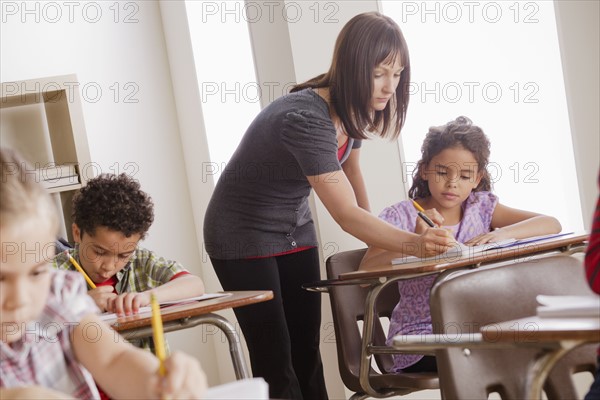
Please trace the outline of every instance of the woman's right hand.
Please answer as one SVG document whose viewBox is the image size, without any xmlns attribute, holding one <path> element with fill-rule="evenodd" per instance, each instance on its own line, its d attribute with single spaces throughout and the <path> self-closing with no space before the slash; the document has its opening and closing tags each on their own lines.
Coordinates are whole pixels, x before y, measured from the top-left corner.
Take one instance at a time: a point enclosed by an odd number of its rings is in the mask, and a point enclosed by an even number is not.
<svg viewBox="0 0 600 400">
<path fill-rule="evenodd" d="M 451 249 L 455 245 L 456 241 L 451 232 L 445 229 L 428 227 L 419 237 L 419 244 L 417 254 L 412 254 L 420 258 L 431 257 L 443 253 Z"/>
</svg>

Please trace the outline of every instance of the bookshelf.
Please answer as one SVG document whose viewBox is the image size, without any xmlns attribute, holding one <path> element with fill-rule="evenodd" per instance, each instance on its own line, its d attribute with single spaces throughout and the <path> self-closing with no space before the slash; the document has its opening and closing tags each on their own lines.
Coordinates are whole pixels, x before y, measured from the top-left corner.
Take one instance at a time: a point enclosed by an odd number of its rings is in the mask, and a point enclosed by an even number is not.
<svg viewBox="0 0 600 400">
<path fill-rule="evenodd" d="M 0 93 L 0 144 L 5 147 L 11 147 L 23 155 L 36 169 L 36 179 L 44 179 L 55 166 L 72 165 L 73 176 L 68 180 L 50 180 L 50 184 L 43 182 L 56 203 L 62 222 L 59 234 L 72 242 L 71 227 L 71 201 L 76 190 L 86 184 L 87 180 L 93 177 L 93 172 L 85 128 L 78 82 L 76 74 L 70 74 L 22 81 L 2 82 Z"/>
</svg>

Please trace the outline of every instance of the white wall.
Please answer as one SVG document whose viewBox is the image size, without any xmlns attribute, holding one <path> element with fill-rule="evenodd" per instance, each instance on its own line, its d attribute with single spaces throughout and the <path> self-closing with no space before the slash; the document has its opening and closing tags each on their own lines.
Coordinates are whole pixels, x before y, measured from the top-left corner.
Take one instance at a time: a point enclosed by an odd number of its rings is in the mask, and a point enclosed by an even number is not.
<svg viewBox="0 0 600 400">
<path fill-rule="evenodd" d="M 209 150 L 199 90 L 192 46 L 184 2 L 161 1 L 160 6 L 167 47 L 179 123 L 180 135 L 183 147 L 183 157 L 191 199 L 191 208 L 196 237 L 196 246 L 200 249 L 201 255 L 200 265 L 207 292 L 213 292 L 223 290 L 204 250 L 203 229 L 204 214 L 214 188 L 213 175 L 204 173 L 206 163 L 210 162 Z M 202 340 L 204 336 L 214 345 L 215 360 L 202 357 L 203 366 L 212 373 L 214 380 L 210 384 L 229 382 L 235 379 L 234 371 L 231 365 L 228 344 L 221 332 L 212 327 L 201 326 L 201 335 L 195 340 Z M 218 313 L 228 319 L 231 323 L 236 324 L 236 320 L 232 310 L 223 310 Z M 243 344 L 248 366 L 250 365 L 244 343 Z"/>
<path fill-rule="evenodd" d="M 118 172 L 134 173 L 145 191 L 151 195 L 155 204 L 155 221 L 143 245 L 166 257 L 180 261 L 194 273 L 201 274 L 201 251 L 198 245 L 196 226 L 193 219 L 189 188 L 183 158 L 181 141 L 159 5 L 155 0 L 123 3 L 109 2 L 40 2 L 22 2 L 2 1 L 0 76 L 2 82 L 76 73 L 81 84 L 84 116 L 92 161 L 99 164 L 104 172 Z M 218 373 L 212 337 L 204 335 L 207 331 L 201 327 L 167 335 L 172 348 L 185 350 L 202 359 L 212 384 L 220 380 Z"/>
</svg>

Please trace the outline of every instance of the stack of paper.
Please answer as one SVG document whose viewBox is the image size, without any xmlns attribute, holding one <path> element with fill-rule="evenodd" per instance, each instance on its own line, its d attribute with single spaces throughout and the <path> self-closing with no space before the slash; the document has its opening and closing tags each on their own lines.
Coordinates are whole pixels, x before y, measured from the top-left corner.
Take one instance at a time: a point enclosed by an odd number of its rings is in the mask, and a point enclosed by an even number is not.
<svg viewBox="0 0 600 400">
<path fill-rule="evenodd" d="M 49 164 L 31 171 L 27 171 L 27 179 L 34 179 L 37 183 L 41 184 L 44 188 L 49 189 L 77 184 L 81 183 L 80 182 L 76 164 L 65 164 L 59 165 L 52 163 Z"/>
<path fill-rule="evenodd" d="M 537 315 L 540 317 L 551 317 L 600 318 L 600 296 L 560 296 L 538 295 L 536 298 L 540 306 L 537 307 Z"/>
</svg>

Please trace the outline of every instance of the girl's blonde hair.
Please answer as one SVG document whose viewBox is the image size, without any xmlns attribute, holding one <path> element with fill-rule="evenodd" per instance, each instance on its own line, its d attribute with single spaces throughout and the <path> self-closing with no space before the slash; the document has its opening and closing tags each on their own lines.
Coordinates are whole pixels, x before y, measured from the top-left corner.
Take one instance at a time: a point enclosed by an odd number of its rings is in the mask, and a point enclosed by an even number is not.
<svg viewBox="0 0 600 400">
<path fill-rule="evenodd" d="M 0 190 L 0 228 L 5 231 L 15 229 L 33 219 L 40 222 L 45 221 L 47 225 L 41 224 L 40 228 L 49 228 L 54 236 L 58 229 L 58 218 L 56 209 L 49 195 L 45 190 L 36 180 L 36 175 L 33 168 L 15 151 L 7 148 L 0 148 L 0 169 L 1 173 Z"/>
</svg>

